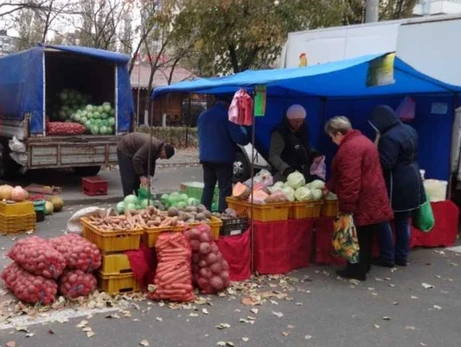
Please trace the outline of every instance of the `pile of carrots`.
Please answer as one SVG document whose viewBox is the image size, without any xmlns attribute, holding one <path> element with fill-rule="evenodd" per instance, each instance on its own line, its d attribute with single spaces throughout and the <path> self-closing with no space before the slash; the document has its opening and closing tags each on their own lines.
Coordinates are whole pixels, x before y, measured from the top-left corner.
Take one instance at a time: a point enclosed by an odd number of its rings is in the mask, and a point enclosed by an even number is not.
<svg viewBox="0 0 461 347">
<path fill-rule="evenodd" d="M 192 252 L 187 238 L 181 233 L 162 233 L 159 237 L 156 243 L 156 248 L 158 263 L 154 281 L 154 285 L 149 291 L 147 298 L 155 300 L 167 300 L 179 302 L 190 302 L 195 300 L 192 283 L 191 264 L 191 260 Z"/>
<path fill-rule="evenodd" d="M 180 224 L 177 217 L 169 217 L 166 212 L 161 211 L 153 207 L 147 207 L 146 209 L 138 210 L 126 210 L 123 215 L 115 216 L 98 217 L 94 216 L 89 217 L 89 223 L 103 231 L 117 231 L 135 229 L 141 228 L 162 227 L 176 226 Z"/>
</svg>

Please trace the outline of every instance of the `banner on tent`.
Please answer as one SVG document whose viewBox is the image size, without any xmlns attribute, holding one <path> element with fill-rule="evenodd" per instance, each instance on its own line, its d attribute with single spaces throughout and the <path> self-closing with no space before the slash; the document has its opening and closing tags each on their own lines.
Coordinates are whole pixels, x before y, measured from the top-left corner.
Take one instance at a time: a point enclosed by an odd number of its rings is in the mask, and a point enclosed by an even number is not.
<svg viewBox="0 0 461 347">
<path fill-rule="evenodd" d="M 254 106 L 254 116 L 258 117 L 262 117 L 265 115 L 266 103 L 267 95 L 266 86 L 264 85 L 259 85 L 255 87 Z"/>
<path fill-rule="evenodd" d="M 391 53 L 383 56 L 370 61 L 367 74 L 367 87 L 371 87 L 380 86 L 390 85 L 395 83 L 394 74 L 394 67 L 395 53 Z"/>
</svg>

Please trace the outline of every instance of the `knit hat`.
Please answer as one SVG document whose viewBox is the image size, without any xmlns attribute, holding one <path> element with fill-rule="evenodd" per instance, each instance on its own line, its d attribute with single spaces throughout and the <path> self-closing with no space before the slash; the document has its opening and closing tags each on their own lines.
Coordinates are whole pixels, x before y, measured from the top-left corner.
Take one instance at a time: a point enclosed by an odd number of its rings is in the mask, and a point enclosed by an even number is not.
<svg viewBox="0 0 461 347">
<path fill-rule="evenodd" d="M 306 111 L 304 107 L 298 104 L 293 104 L 295 105 L 290 106 L 287 111 L 286 114 L 287 119 L 291 120 L 298 119 L 305 119 L 306 117 Z"/>
<path fill-rule="evenodd" d="M 175 151 L 175 150 L 173 146 L 169 144 L 165 144 L 164 148 L 167 160 L 168 159 L 170 159 L 173 155 L 174 157 Z"/>
</svg>

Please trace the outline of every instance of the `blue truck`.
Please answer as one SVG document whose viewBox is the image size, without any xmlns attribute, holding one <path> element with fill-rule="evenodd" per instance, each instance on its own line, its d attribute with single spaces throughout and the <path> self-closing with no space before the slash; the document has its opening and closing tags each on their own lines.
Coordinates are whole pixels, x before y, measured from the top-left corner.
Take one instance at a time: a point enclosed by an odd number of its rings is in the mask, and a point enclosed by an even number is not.
<svg viewBox="0 0 461 347">
<path fill-rule="evenodd" d="M 103 165 L 115 164 L 117 160 L 116 149 L 117 143 L 122 135 L 133 130 L 134 107 L 127 65 L 130 57 L 118 53 L 97 49 L 84 47 L 40 44 L 31 49 L 0 58 L 0 177 L 5 178 L 12 178 L 20 171 L 39 169 L 50 169 L 73 168 L 78 175 L 89 176 L 97 174 Z M 86 132 L 77 134 L 52 134 L 48 132 L 49 121 L 71 122 L 85 124 Z M 75 105 L 70 101 L 64 106 L 60 105 L 64 98 L 75 96 Z"/>
</svg>

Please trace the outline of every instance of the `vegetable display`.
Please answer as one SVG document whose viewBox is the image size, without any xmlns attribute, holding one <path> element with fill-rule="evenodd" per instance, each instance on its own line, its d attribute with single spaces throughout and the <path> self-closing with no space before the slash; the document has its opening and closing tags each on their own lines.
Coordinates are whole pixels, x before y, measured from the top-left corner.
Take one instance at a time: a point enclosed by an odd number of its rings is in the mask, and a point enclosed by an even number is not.
<svg viewBox="0 0 461 347">
<path fill-rule="evenodd" d="M 72 89 L 63 89 L 58 95 L 59 105 L 55 110 L 53 117 L 54 122 L 59 121 L 71 124 L 71 122 L 77 123 L 83 126 L 85 131 L 95 135 L 99 134 L 104 135 L 115 134 L 115 110 L 108 101 L 98 105 L 90 103 L 91 97 L 88 95 Z"/>
<path fill-rule="evenodd" d="M 159 237 L 156 244 L 156 248 L 158 263 L 154 281 L 154 287 L 148 292 L 148 298 L 155 300 L 167 300 L 179 302 L 189 302 L 195 300 L 192 284 L 191 265 L 191 251 L 189 243 L 185 236 L 180 233 L 162 233 Z"/>
<path fill-rule="evenodd" d="M 18 241 L 15 243 L 8 254 L 8 256 L 24 269 L 28 271 L 32 274 L 45 277 L 45 278 L 56 279 L 62 274 L 66 266 L 66 262 L 63 255 L 53 248 L 51 242 L 36 236 L 32 236 Z"/>
<path fill-rule="evenodd" d="M 186 231 L 185 235 L 189 241 L 192 251 L 192 270 L 194 281 L 198 286 L 203 294 L 211 294 L 219 292 L 227 288 L 230 283 L 228 270 L 229 266 L 219 250 L 217 245 L 213 238 L 211 230 L 208 225 L 203 224 L 195 228 Z"/>
<path fill-rule="evenodd" d="M 2 272 L 1 277 L 4 281 L 7 288 L 12 291 L 17 298 L 25 302 L 33 304 L 39 303 L 40 304 L 47 305 L 53 302 L 56 297 L 58 286 L 55 281 L 41 276 L 34 275 L 22 268 L 16 263 L 11 263 Z"/>
<path fill-rule="evenodd" d="M 168 194 L 164 194 L 160 197 L 160 201 L 166 208 L 175 207 L 184 209 L 185 208 L 189 206 L 198 206 L 200 203 L 198 199 L 192 198 L 187 195 L 188 194 L 175 192 L 174 193 Z"/>
<path fill-rule="evenodd" d="M 79 270 L 86 272 L 91 272 L 97 269 L 101 266 L 102 258 L 101 253 L 97 246 L 79 235 L 71 233 L 49 240 L 54 248 L 63 255 L 67 263 L 67 268 Z"/>
<path fill-rule="evenodd" d="M 80 270 L 66 270 L 63 274 L 60 279 L 59 292 L 67 298 L 76 298 L 82 296 L 86 296 L 93 292 L 97 287 L 97 281 L 94 275 L 90 273 L 86 273 Z"/>
</svg>

